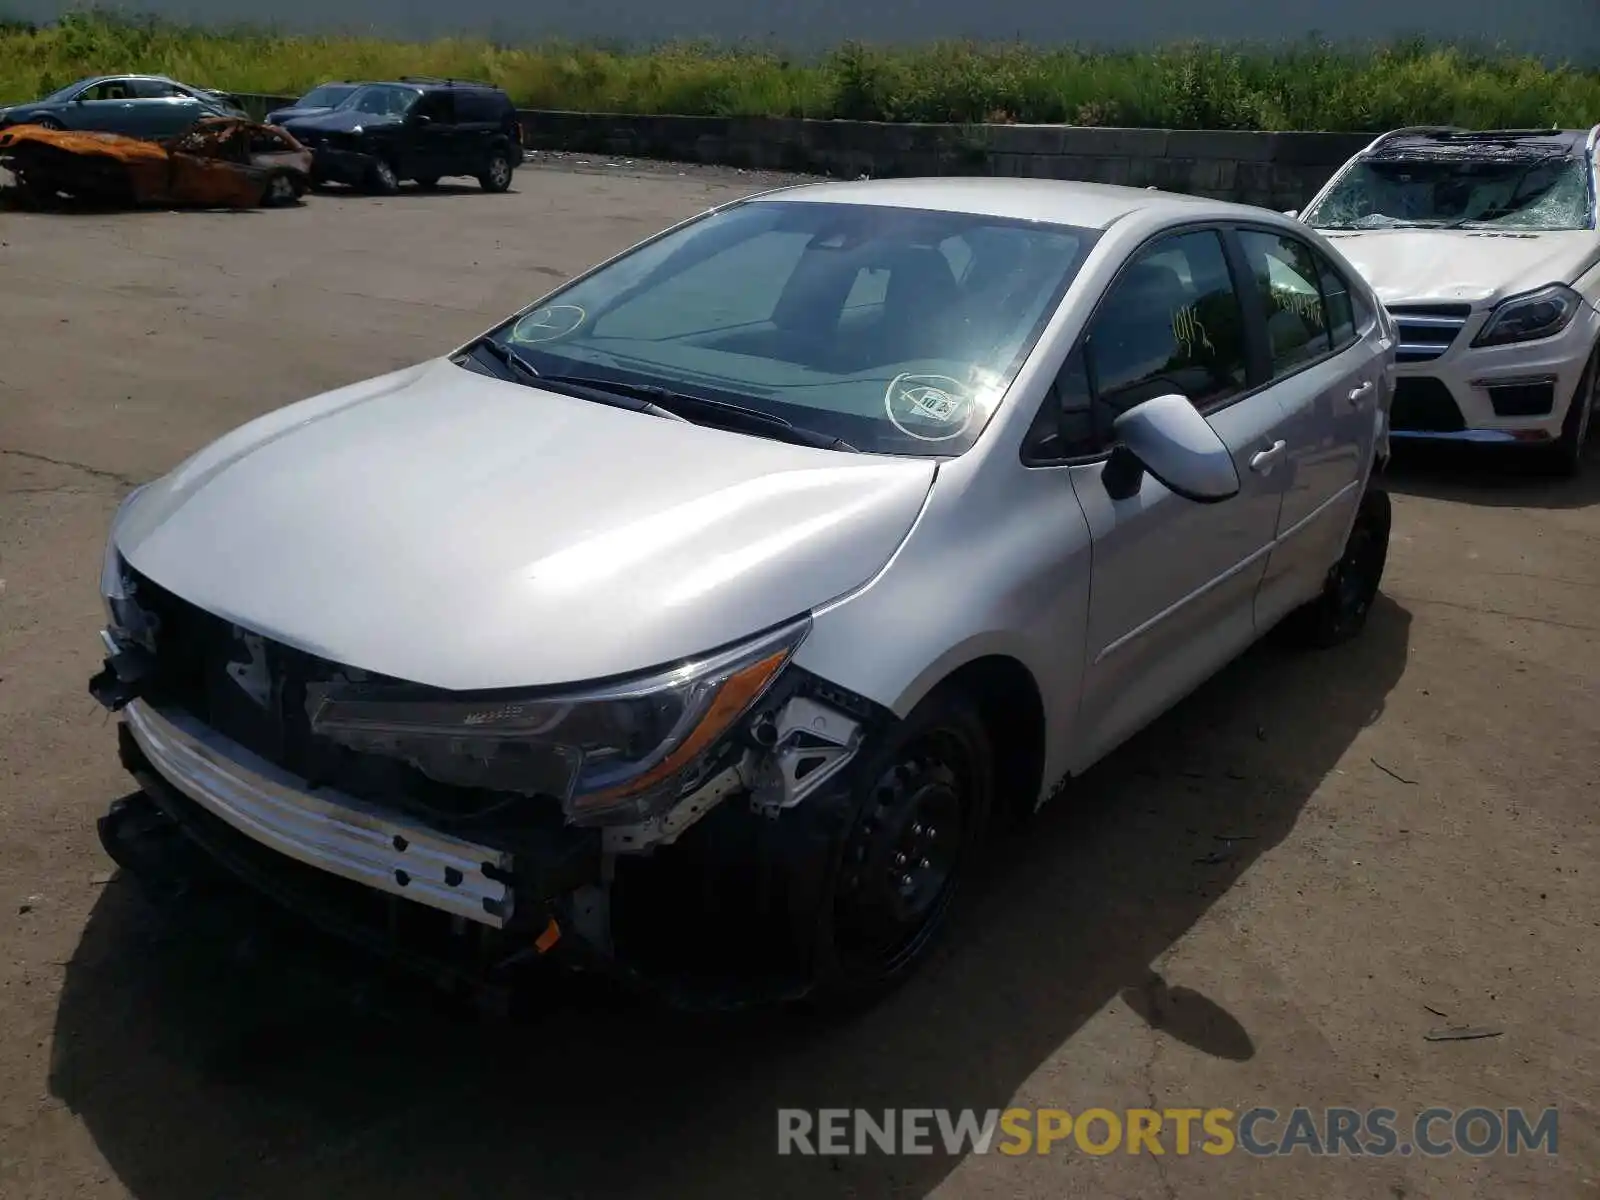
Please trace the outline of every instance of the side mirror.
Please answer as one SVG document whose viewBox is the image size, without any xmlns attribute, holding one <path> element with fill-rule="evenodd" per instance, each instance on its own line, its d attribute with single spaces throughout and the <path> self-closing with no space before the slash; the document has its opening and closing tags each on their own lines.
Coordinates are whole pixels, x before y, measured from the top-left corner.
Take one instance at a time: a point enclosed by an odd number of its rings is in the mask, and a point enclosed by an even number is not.
<svg viewBox="0 0 1600 1200">
<path fill-rule="evenodd" d="M 1198 503 L 1215 503 L 1235 496 L 1240 490 L 1239 474 L 1227 445 L 1186 397 L 1174 394 L 1157 397 L 1133 407 L 1116 418 L 1112 426 L 1119 444 L 1107 464 L 1104 476 L 1107 488 L 1114 499 L 1126 499 L 1137 493 L 1140 476 L 1145 471 L 1177 495 Z"/>
<path fill-rule="evenodd" d="M 1283 210 L 1283 215 L 1291 219 L 1298 219 L 1300 210 L 1296 209 L 1290 209 L 1288 210 Z"/>
</svg>

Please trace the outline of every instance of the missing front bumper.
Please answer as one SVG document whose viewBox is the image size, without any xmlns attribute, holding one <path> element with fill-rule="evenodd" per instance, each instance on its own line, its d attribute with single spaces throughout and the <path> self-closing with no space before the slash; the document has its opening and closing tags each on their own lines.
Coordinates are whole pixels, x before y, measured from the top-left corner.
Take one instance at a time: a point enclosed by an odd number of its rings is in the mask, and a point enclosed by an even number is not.
<svg viewBox="0 0 1600 1200">
<path fill-rule="evenodd" d="M 492 928 L 504 928 L 514 913 L 513 862 L 508 852 L 445 835 L 330 790 L 311 793 L 285 772 L 179 712 L 161 710 L 136 699 L 124 708 L 125 728 L 152 772 L 208 813 L 259 844 L 306 865 L 350 881 Z"/>
</svg>

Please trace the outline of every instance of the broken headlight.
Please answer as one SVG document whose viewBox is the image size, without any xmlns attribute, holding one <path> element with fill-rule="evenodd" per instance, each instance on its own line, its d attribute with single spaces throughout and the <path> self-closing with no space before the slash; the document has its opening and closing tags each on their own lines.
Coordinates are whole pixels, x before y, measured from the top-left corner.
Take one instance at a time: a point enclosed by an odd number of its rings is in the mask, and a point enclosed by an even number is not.
<svg viewBox="0 0 1600 1200">
<path fill-rule="evenodd" d="M 475 699 L 421 694 L 409 685 L 336 682 L 308 687 L 307 706 L 314 732 L 352 750 L 403 760 L 427 776 L 445 784 L 561 799 L 570 822 L 583 825 L 631 823 L 663 812 L 700 781 L 699 768 L 707 754 L 768 689 L 810 628 L 809 617 L 735 647 L 650 676 L 581 690 Z"/>
<path fill-rule="evenodd" d="M 135 499 L 143 489 L 142 485 L 131 490 L 123 499 L 113 517 L 103 556 L 100 589 L 106 615 L 108 632 L 120 642 L 151 647 L 151 639 L 154 631 L 147 616 L 135 603 L 126 565 L 117 547 L 118 528 Z"/>
</svg>

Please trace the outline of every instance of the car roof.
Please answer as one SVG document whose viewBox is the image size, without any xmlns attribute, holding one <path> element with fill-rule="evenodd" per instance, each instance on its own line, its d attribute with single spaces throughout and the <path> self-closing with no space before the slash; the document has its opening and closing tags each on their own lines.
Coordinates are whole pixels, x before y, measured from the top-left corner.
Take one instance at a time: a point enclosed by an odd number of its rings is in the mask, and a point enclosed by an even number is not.
<svg viewBox="0 0 1600 1200">
<path fill-rule="evenodd" d="M 807 184 L 763 194 L 756 201 L 790 201 L 902 207 L 1103 229 L 1134 212 L 1159 213 L 1178 219 L 1212 217 L 1261 219 L 1261 209 L 1203 197 L 1114 185 L 1052 179 L 975 177 L 927 177 Z"/>
<path fill-rule="evenodd" d="M 494 84 L 475 80 L 418 76 L 410 76 L 392 80 L 379 80 L 367 81 L 373 85 L 405 87 L 425 92 L 448 90 L 473 90 L 504 94 L 502 90 Z"/>
<path fill-rule="evenodd" d="M 118 80 L 145 80 L 170 83 L 178 83 L 182 82 L 166 75 L 137 73 L 115 73 L 89 77 L 78 80 L 76 84 L 69 86 L 87 85 Z"/>
<path fill-rule="evenodd" d="M 1421 158 L 1446 159 L 1515 159 L 1581 156 L 1593 137 L 1593 130 L 1534 129 L 1468 130 L 1451 128 L 1399 129 L 1379 139 L 1363 153 L 1363 157 L 1378 161 Z"/>
</svg>

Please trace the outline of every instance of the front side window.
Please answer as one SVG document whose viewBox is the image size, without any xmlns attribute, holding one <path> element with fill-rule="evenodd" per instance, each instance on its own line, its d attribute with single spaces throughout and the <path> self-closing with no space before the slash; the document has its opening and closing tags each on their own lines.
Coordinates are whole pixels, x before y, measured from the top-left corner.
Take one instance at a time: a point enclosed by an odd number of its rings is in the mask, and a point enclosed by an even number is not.
<svg viewBox="0 0 1600 1200">
<path fill-rule="evenodd" d="M 1087 342 L 1089 375 L 1097 401 L 1117 413 L 1163 394 L 1181 394 L 1202 409 L 1227 401 L 1247 387 L 1247 355 L 1242 312 L 1218 233 L 1208 231 L 1170 237 L 1149 247 L 1127 267 L 1110 289 L 1095 317 Z"/>
<path fill-rule="evenodd" d="M 371 85 L 359 89 L 350 95 L 338 108 L 342 111 L 348 111 L 377 116 L 404 117 L 420 99 L 421 93 L 414 89 L 384 85 Z"/>
<path fill-rule="evenodd" d="M 346 99 L 357 89 L 353 86 L 325 85 L 312 89 L 297 102 L 297 107 L 312 108 L 333 108 Z"/>
<path fill-rule="evenodd" d="M 1286 375 L 1327 353 L 1332 348 L 1316 253 L 1296 238 L 1253 231 L 1241 231 L 1240 236 L 1264 310 L 1274 379 Z"/>
<path fill-rule="evenodd" d="M 1359 160 L 1343 173 L 1329 194 L 1301 218 L 1314 228 L 1379 229 L 1400 227 L 1497 228 L 1532 230 L 1571 230 L 1595 227 L 1588 163 L 1580 155 L 1535 156 L 1526 152 L 1493 158 L 1460 155 L 1421 157 L 1385 157 Z"/>
<path fill-rule="evenodd" d="M 1041 454 L 1050 459 L 1098 453 L 1112 443 L 1114 418 L 1145 401 L 1169 394 L 1182 395 L 1203 411 L 1231 401 L 1248 387 L 1248 355 L 1242 308 L 1219 233 L 1206 231 L 1170 236 L 1143 249 L 1118 276 L 1097 309 L 1084 341 L 1068 358 L 1053 388 L 1054 413 L 1042 433 Z"/>
<path fill-rule="evenodd" d="M 92 85 L 79 94 L 78 99 L 86 101 L 122 101 L 134 99 L 135 94 L 131 82 L 126 80 L 111 80 Z"/>
<path fill-rule="evenodd" d="M 770 200 L 724 209 L 656 240 L 553 295 L 492 333 L 541 372 L 657 386 L 750 407 L 873 452 L 941 456 L 961 453 L 975 442 L 1075 276 L 1097 235 L 1094 231 L 1050 223 L 895 207 Z"/>
</svg>

